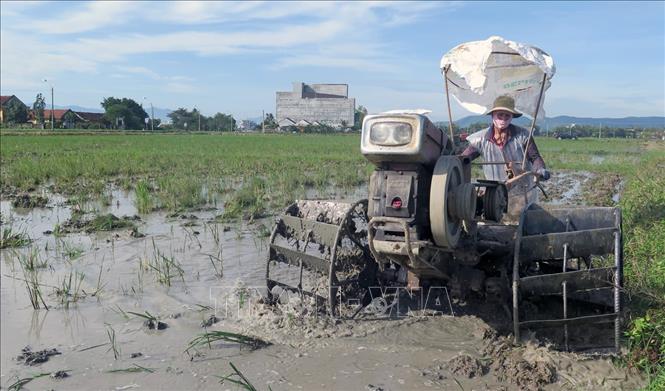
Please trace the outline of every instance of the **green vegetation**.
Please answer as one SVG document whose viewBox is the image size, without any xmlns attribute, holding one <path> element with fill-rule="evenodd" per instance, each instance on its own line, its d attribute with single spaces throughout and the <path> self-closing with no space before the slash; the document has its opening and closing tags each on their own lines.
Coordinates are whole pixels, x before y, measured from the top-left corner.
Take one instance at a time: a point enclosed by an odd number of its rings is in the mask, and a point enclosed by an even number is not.
<svg viewBox="0 0 665 391">
<path fill-rule="evenodd" d="M 249 347 L 251 349 L 257 349 L 269 345 L 269 343 L 257 338 L 252 337 L 240 334 L 222 331 L 212 331 L 210 332 L 206 332 L 197 336 L 190 341 L 188 346 L 185 350 L 185 352 L 189 353 L 189 351 L 199 346 L 207 346 L 212 349 L 211 343 L 213 342 L 222 341 Z"/>
<path fill-rule="evenodd" d="M 184 108 L 178 108 L 178 109 L 168 114 L 172 124 L 170 127 L 176 129 L 212 131 L 233 131 L 236 126 L 236 122 L 233 116 L 225 114 L 219 112 L 212 116 L 208 117 L 204 116 L 195 107 L 191 112 Z"/>
<path fill-rule="evenodd" d="M 101 106 L 105 109 L 104 120 L 105 122 L 115 128 L 128 129 L 144 129 L 144 119 L 149 117 L 141 105 L 129 98 L 118 98 L 110 97 L 105 99 L 101 102 Z"/>
<path fill-rule="evenodd" d="M 222 216 L 222 220 L 228 220 L 242 216 L 247 219 L 259 218 L 263 216 L 266 210 L 267 188 L 265 181 L 259 178 L 253 178 L 241 186 L 239 190 L 234 193 L 225 205 L 224 212 Z"/>
<path fill-rule="evenodd" d="M 47 264 L 46 260 L 42 261 L 40 260 L 39 251 L 37 248 L 33 248 L 26 254 L 17 256 L 24 276 L 23 281 L 26 287 L 33 309 L 39 309 L 43 306 L 44 309 L 49 310 L 41 292 L 42 284 L 40 280 L 39 269 L 46 268 Z"/>
<path fill-rule="evenodd" d="M 142 261 L 143 267 L 147 270 L 152 270 L 155 274 L 156 278 L 159 283 L 169 287 L 171 286 L 171 279 L 178 276 L 184 284 L 184 271 L 180 262 L 173 256 L 166 256 L 158 249 L 153 238 L 152 242 L 153 246 L 153 258 Z"/>
<path fill-rule="evenodd" d="M 106 182 L 114 182 L 124 187 L 134 184 L 141 188 L 137 203 L 140 208 L 164 208 L 172 210 L 200 207 L 213 200 L 215 195 L 226 193 L 225 183 L 236 185 L 250 192 L 250 198 L 259 203 L 254 207 L 254 211 L 281 209 L 295 198 L 303 198 L 307 186 L 322 188 L 330 186 L 352 187 L 367 180 L 370 165 L 359 152 L 359 135 L 324 135 L 238 134 L 211 134 L 68 135 L 31 135 L 15 136 L 3 135 L 0 147 L 0 190 L 4 193 L 20 190 L 24 191 L 52 183 L 51 190 L 72 197 L 101 196 L 106 190 Z M 248 200 L 244 195 L 237 202 L 244 203 Z M 257 185 L 264 194 L 256 196 Z M 259 186 L 254 178 L 262 179 L 263 185 Z"/>
<path fill-rule="evenodd" d="M 107 324 L 106 323 L 107 331 L 107 335 L 109 340 L 109 344 L 110 346 L 107 352 L 112 351 L 114 356 L 114 359 L 117 360 L 120 355 L 120 352 L 118 344 L 116 340 L 116 336 L 115 331 L 111 325 Z"/>
<path fill-rule="evenodd" d="M 632 303 L 634 312 L 638 315 L 631 321 L 627 335 L 631 349 L 628 359 L 628 364 L 645 371 L 650 378 L 650 383 L 646 390 L 664 389 L 665 383 L 665 190 L 665 150 L 662 144 L 651 144 L 640 165 L 634 167 L 628 178 L 621 202 L 623 214 L 625 266 L 624 270 L 626 290 L 637 298 Z"/>
<path fill-rule="evenodd" d="M 43 377 L 51 375 L 50 371 L 45 373 L 42 373 L 36 374 L 30 377 L 18 379 L 17 381 L 8 386 L 8 390 L 11 391 L 17 391 L 23 389 L 23 386 L 30 382 L 30 381 Z"/>
<path fill-rule="evenodd" d="M 22 247 L 30 244 L 31 240 L 25 231 L 15 231 L 11 225 L 9 226 L 3 226 L 1 231 L 0 238 L 0 249 L 9 248 Z"/>
<path fill-rule="evenodd" d="M 71 271 L 60 281 L 60 286 L 55 289 L 55 293 L 58 298 L 65 309 L 69 308 L 70 303 L 75 303 L 86 295 L 81 290 L 81 285 L 84 279 L 85 275 L 79 272 Z"/>
<path fill-rule="evenodd" d="M 548 138 L 537 137 L 536 143 L 548 167 L 553 170 L 568 170 L 613 173 L 628 175 L 632 174 L 640 163 L 655 155 L 655 151 L 645 151 L 646 142 L 637 140 L 613 139 L 599 139 L 559 140 Z M 664 153 L 661 149 L 660 154 Z"/>
<path fill-rule="evenodd" d="M 220 378 L 220 383 L 223 384 L 227 381 L 232 383 L 238 386 L 242 389 L 249 391 L 258 391 L 245 376 L 237 368 L 231 361 L 229 363 L 234 372 L 231 374 L 224 376 Z M 268 388 L 270 391 L 271 389 L 269 386 Z"/>
<path fill-rule="evenodd" d="M 118 369 L 108 370 L 107 373 L 137 373 L 141 372 L 154 373 L 156 369 L 152 368 L 149 368 L 141 366 L 137 364 L 132 364 L 132 366 L 128 368 Z"/>
<path fill-rule="evenodd" d="M 137 183 L 135 191 L 136 201 L 136 205 L 138 212 L 143 214 L 148 213 L 152 210 L 153 204 L 150 185 L 144 180 L 142 180 Z"/>
<path fill-rule="evenodd" d="M 133 222 L 135 218 L 126 216 L 119 218 L 112 214 L 97 215 L 90 219 L 85 218 L 82 213 L 73 213 L 72 217 L 62 225 L 54 226 L 54 232 L 57 236 L 66 233 L 78 232 L 82 231 L 89 233 L 104 231 L 111 231 L 126 228 L 137 229 Z M 83 251 L 72 248 L 65 248 L 63 249 L 68 252 L 73 251 L 70 255 L 78 256 Z"/>
</svg>

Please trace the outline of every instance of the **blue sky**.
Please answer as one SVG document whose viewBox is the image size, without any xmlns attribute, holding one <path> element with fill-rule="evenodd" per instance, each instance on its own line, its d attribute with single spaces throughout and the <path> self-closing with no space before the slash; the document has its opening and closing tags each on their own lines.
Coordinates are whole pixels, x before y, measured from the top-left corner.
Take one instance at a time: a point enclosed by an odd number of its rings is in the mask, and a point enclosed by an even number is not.
<svg viewBox="0 0 665 391">
<path fill-rule="evenodd" d="M 0 7 L 0 88 L 2 95 L 14 94 L 30 105 L 39 91 L 50 97 L 45 77 L 55 88 L 55 105 L 76 105 L 98 108 L 103 96 L 128 97 L 164 108 L 197 107 L 205 114 L 229 113 L 240 119 L 261 116 L 261 110 L 275 113 L 275 92 L 289 90 L 293 81 L 312 83 L 348 83 L 350 95 L 372 112 L 404 108 L 430 108 L 434 119 L 446 119 L 445 98 L 439 63 L 441 55 L 462 42 L 485 39 L 493 35 L 538 46 L 553 56 L 558 71 L 544 100 L 548 116 L 565 115 L 597 117 L 665 116 L 665 2 L 351 2 L 241 2 L 1 2 Z M 471 114 L 454 104 L 454 119 Z"/>
</svg>

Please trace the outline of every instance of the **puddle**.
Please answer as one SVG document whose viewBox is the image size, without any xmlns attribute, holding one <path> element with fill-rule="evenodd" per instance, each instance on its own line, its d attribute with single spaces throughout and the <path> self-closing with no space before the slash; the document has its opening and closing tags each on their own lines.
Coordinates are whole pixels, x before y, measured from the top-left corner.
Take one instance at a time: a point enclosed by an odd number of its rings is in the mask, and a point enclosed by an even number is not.
<svg viewBox="0 0 665 391">
<path fill-rule="evenodd" d="M 67 379 L 57 380 L 47 376 L 31 381 L 29 388 L 106 389 L 220 389 L 218 376 L 232 374 L 231 362 L 259 389 L 287 390 L 304 389 L 459 389 L 518 389 L 492 371 L 469 378 L 457 376 L 446 368 L 448 362 L 461 353 L 481 360 L 489 342 L 484 338 L 490 326 L 475 316 L 439 316 L 411 317 L 395 320 L 363 320 L 334 322 L 327 318 L 310 317 L 303 323 L 285 321 L 255 302 L 234 303 L 240 308 L 257 310 L 235 318 L 218 310 L 220 297 L 237 294 L 239 289 L 264 289 L 267 240 L 259 226 L 272 227 L 271 217 L 249 223 L 216 223 L 210 220 L 222 210 L 194 211 L 172 218 L 165 211 L 143 215 L 137 225 L 144 238 L 131 237 L 130 230 L 61 236 L 43 234 L 72 217 L 72 208 L 62 197 L 51 195 L 47 208 L 17 210 L 6 200 L 0 201 L 3 223 L 24 229 L 34 241 L 26 248 L 1 250 L 0 275 L 1 385 L 5 387 L 36 372 L 69 370 Z M 559 377 L 544 389 L 559 389 L 569 383 L 580 389 L 596 389 L 603 382 L 605 389 L 638 388 L 644 381 L 614 367 L 608 359 L 577 359 L 574 355 L 558 353 L 548 356 L 556 365 Z M 220 321 L 208 324 L 208 330 L 240 332 L 267 340 L 273 345 L 257 350 L 242 349 L 236 344 L 214 342 L 191 355 L 184 352 L 190 341 L 205 330 L 200 326 L 214 314 Z M 51 310 L 34 310 L 28 296 L 19 258 L 28 256 L 32 250 L 49 265 L 38 270 L 44 300 Z M 137 214 L 132 193 L 112 190 L 109 204 L 93 203 L 85 207 L 120 217 Z M 66 308 L 57 292 L 70 273 L 81 273 L 80 299 Z M 15 359 L 27 345 L 34 351 L 56 348 L 59 353 L 36 367 L 27 368 Z M 162 330 L 149 330 L 143 326 L 146 319 L 130 314 L 147 312 L 169 326 Z M 159 279 L 155 264 L 166 259 L 171 260 L 170 286 Z M 316 198 L 366 198 L 365 188 L 347 193 L 327 193 Z M 154 372 L 110 372 L 138 366 Z M 115 335 L 116 360 L 109 339 L 111 329 Z M 432 366 L 443 368 L 435 377 L 430 375 Z M 572 185 L 587 175 L 569 177 Z M 234 389 L 229 383 L 221 387 Z"/>
<path fill-rule="evenodd" d="M 550 180 L 542 183 L 549 198 L 546 200 L 540 193 L 540 199 L 542 203 L 552 205 L 584 205 L 583 192 L 584 186 L 593 178 L 595 174 L 589 172 L 582 171 L 578 172 L 558 172 L 553 174 Z"/>
<path fill-rule="evenodd" d="M 606 159 L 606 157 L 601 155 L 591 155 L 590 162 L 591 164 L 598 165 L 603 164 L 603 163 Z"/>
<path fill-rule="evenodd" d="M 621 198 L 621 194 L 623 191 L 625 184 L 625 180 L 621 179 L 616 185 L 614 189 L 614 193 L 611 198 L 614 203 L 618 204 Z"/>
</svg>

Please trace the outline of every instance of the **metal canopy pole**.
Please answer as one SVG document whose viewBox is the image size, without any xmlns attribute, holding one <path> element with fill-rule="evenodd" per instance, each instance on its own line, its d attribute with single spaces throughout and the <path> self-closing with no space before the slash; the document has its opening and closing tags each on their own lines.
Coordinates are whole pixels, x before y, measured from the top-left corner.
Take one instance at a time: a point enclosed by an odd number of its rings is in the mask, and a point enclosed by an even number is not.
<svg viewBox="0 0 665 391">
<path fill-rule="evenodd" d="M 543 79 L 541 85 L 540 91 L 534 116 L 532 122 L 526 147 L 524 153 L 522 164 L 522 170 L 524 170 L 527 156 L 527 152 L 532 138 L 536 123 L 538 114 L 540 107 L 544 90 L 545 85 L 547 78 L 547 74 L 548 73 L 544 72 Z"/>
<path fill-rule="evenodd" d="M 446 95 L 447 107 L 449 118 L 449 130 L 451 142 L 454 147 L 455 144 L 453 130 L 451 109 L 450 102 L 449 94 L 448 81 L 447 73 L 450 68 L 450 65 L 447 65 L 444 69 L 445 87 Z"/>
</svg>

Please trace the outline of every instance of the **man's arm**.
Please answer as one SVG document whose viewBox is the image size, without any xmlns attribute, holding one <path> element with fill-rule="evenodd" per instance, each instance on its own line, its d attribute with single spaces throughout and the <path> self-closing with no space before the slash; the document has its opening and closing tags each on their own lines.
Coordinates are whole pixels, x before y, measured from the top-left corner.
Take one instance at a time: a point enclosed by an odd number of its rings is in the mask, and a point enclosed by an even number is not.
<svg viewBox="0 0 665 391">
<path fill-rule="evenodd" d="M 533 171 L 536 171 L 541 168 L 545 168 L 545 163 L 540 154 L 534 139 L 533 138 L 528 142 L 527 157 L 530 162 L 531 162 Z"/>
<path fill-rule="evenodd" d="M 528 148 L 526 152 L 528 160 L 531 162 L 532 167 L 532 171 L 538 174 L 543 180 L 547 180 L 550 178 L 550 174 L 546 167 L 543 159 L 539 152 L 534 139 L 532 137 L 528 144 Z"/>
<path fill-rule="evenodd" d="M 460 154 L 464 157 L 468 157 L 470 160 L 474 160 L 482 155 L 482 141 L 484 133 L 482 130 L 472 134 L 472 135 L 468 136 L 467 140 L 469 144 L 465 150 Z"/>
<path fill-rule="evenodd" d="M 461 155 L 464 157 L 468 157 L 470 160 L 474 160 L 481 155 L 479 151 L 473 145 L 469 145 L 462 153 Z"/>
</svg>

